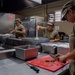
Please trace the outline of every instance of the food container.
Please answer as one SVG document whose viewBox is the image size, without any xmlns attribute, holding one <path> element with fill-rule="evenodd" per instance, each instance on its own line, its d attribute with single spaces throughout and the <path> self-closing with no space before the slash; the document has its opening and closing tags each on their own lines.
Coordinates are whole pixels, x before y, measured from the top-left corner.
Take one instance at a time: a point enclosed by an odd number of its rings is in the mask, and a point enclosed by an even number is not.
<svg viewBox="0 0 75 75">
<path fill-rule="evenodd" d="M 21 46 L 15 47 L 16 51 L 16 57 L 20 59 L 25 60 L 33 58 L 38 56 L 38 52 L 39 46 L 31 45 L 23 45 L 25 46 Z"/>
</svg>

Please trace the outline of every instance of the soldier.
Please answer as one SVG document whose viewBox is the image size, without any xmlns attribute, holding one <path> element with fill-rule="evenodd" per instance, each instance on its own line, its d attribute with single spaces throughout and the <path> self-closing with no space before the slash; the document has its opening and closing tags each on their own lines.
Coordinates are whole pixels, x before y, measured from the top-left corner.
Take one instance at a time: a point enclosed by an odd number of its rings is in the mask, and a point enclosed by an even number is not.
<svg viewBox="0 0 75 75">
<path fill-rule="evenodd" d="M 60 38 L 58 33 L 55 29 L 54 31 L 54 24 L 49 22 L 47 23 L 47 27 L 39 26 L 38 25 L 36 29 L 39 30 L 40 29 L 44 31 L 44 37 L 51 39 L 50 40 L 50 42 L 56 42 L 60 40 Z"/>
<path fill-rule="evenodd" d="M 21 21 L 18 17 L 18 19 L 16 19 L 14 24 L 16 25 L 14 30 L 9 33 L 11 33 L 15 34 L 16 39 L 17 38 L 21 37 L 25 37 L 26 31 L 24 27 L 21 23 Z"/>
<path fill-rule="evenodd" d="M 65 20 L 69 22 L 74 23 L 73 29 L 71 34 L 70 35 L 69 40 L 70 48 L 70 52 L 69 52 L 66 54 L 65 55 L 57 54 L 56 57 L 60 59 L 58 60 L 62 62 L 66 61 L 66 59 L 71 59 L 69 68 L 70 70 L 70 75 L 75 75 L 75 1 L 73 0 L 72 0 L 68 2 L 63 6 L 62 11 L 62 20 L 65 21 Z"/>
</svg>

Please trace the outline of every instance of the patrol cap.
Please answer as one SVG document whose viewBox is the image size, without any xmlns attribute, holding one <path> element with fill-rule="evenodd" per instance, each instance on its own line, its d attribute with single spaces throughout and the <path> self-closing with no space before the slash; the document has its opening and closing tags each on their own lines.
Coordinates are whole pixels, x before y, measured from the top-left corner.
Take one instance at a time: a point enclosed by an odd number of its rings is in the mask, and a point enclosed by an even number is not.
<svg viewBox="0 0 75 75">
<path fill-rule="evenodd" d="M 75 1 L 73 0 L 71 0 L 67 2 L 63 7 L 61 12 L 62 14 L 62 18 L 60 19 L 65 20 L 66 20 L 65 17 L 65 16 L 68 12 L 68 10 L 72 8 L 74 5 L 75 7 Z"/>
<path fill-rule="evenodd" d="M 15 20 L 15 21 L 19 21 L 21 24 L 21 20 L 22 19 L 18 18 L 16 19 Z"/>
<path fill-rule="evenodd" d="M 47 25 L 54 26 L 54 24 L 49 22 L 47 22 Z"/>
</svg>

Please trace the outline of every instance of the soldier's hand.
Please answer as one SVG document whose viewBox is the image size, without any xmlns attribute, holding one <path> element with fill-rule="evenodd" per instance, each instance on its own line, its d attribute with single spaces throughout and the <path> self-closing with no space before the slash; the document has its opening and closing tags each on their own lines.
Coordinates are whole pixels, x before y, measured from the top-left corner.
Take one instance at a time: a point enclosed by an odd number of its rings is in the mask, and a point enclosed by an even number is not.
<svg viewBox="0 0 75 75">
<path fill-rule="evenodd" d="M 40 26 L 37 26 L 36 29 L 39 30 L 40 28 Z"/>
<path fill-rule="evenodd" d="M 55 55 L 57 57 L 58 61 L 65 63 L 64 62 L 66 63 L 66 59 L 65 55 L 63 55 L 59 53 Z"/>
<path fill-rule="evenodd" d="M 58 57 L 63 55 L 59 53 L 54 56 Z"/>
<path fill-rule="evenodd" d="M 55 40 L 50 40 L 49 42 L 53 43 L 54 41 Z"/>
</svg>

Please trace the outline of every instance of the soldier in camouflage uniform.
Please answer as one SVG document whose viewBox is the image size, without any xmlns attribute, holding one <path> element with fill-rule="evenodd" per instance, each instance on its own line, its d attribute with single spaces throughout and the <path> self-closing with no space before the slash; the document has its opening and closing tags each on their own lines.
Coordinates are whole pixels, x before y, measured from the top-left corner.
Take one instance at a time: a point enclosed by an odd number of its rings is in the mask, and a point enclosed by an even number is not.
<svg viewBox="0 0 75 75">
<path fill-rule="evenodd" d="M 18 18 L 16 19 L 14 25 L 15 23 L 15 29 L 14 30 L 9 33 L 11 33 L 15 34 L 15 35 L 16 38 L 20 38 L 25 37 L 26 31 L 25 27 L 21 24 L 21 22 L 20 18 Z"/>
<path fill-rule="evenodd" d="M 73 0 L 72 0 L 68 2 L 63 6 L 62 11 L 62 19 L 63 21 L 67 20 L 69 22 L 74 23 L 72 32 L 71 33 L 69 38 L 70 52 L 68 52 L 68 53 L 64 55 L 58 54 L 55 56 L 59 58 L 59 61 L 63 62 L 67 59 L 68 59 L 72 60 L 70 62 L 69 71 L 70 69 L 70 75 L 75 75 L 75 1 Z"/>
<path fill-rule="evenodd" d="M 47 23 L 47 27 L 39 26 L 37 26 L 37 30 L 42 29 L 44 32 L 44 37 L 51 39 L 48 41 L 52 42 L 56 42 L 60 40 L 60 38 L 58 33 L 55 29 L 54 31 L 54 24 L 49 22 Z"/>
</svg>

